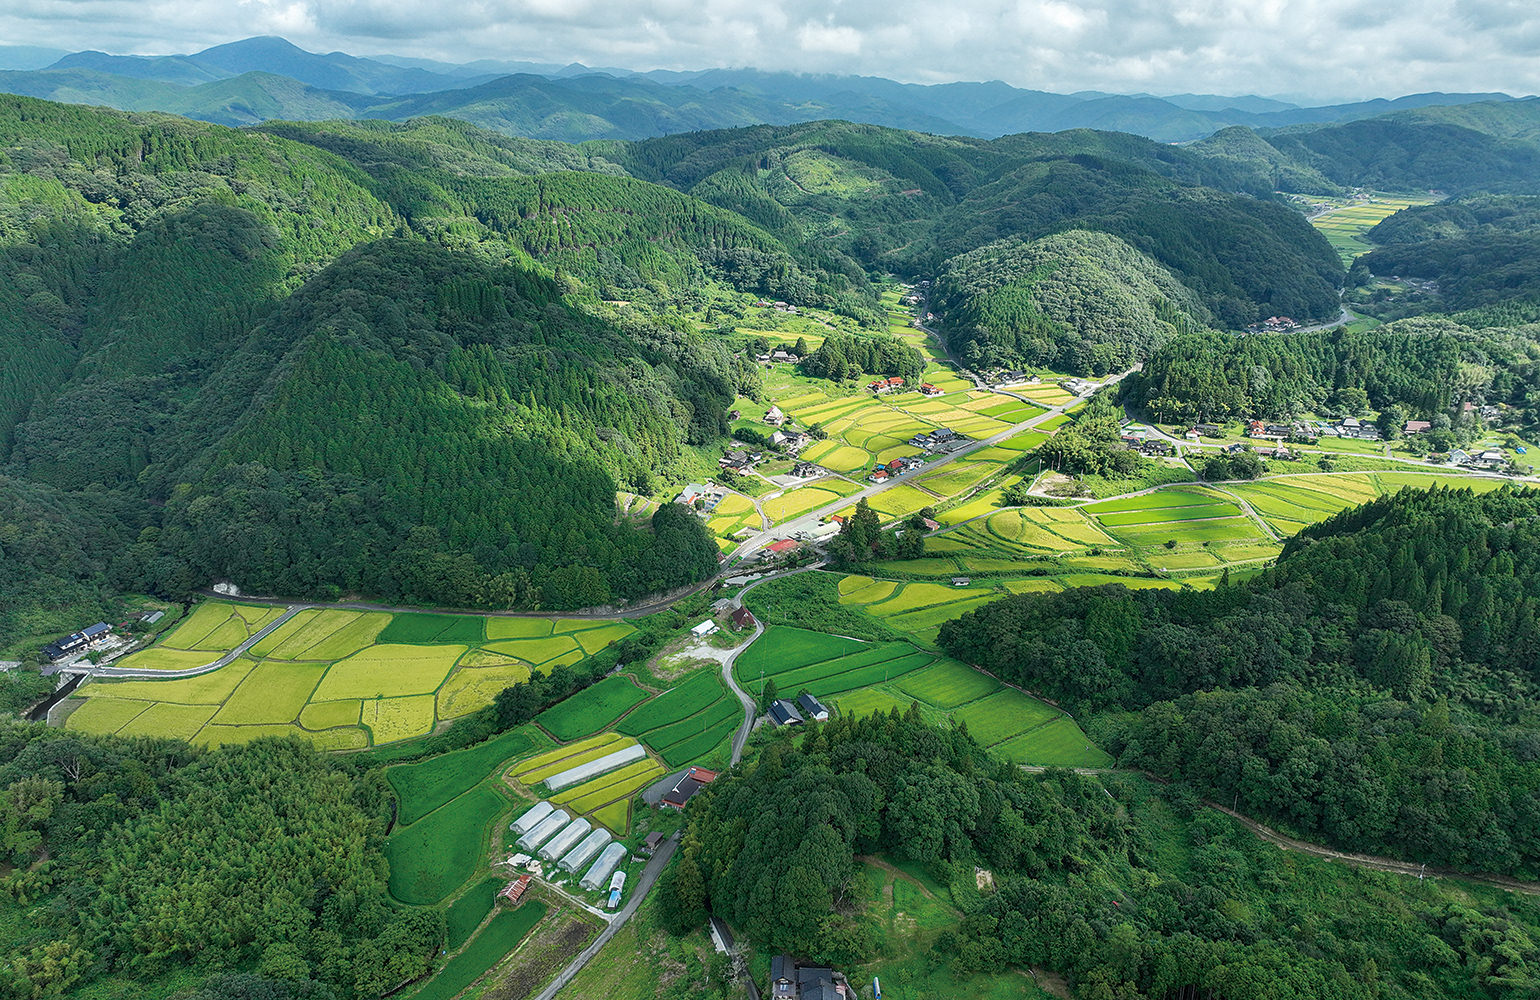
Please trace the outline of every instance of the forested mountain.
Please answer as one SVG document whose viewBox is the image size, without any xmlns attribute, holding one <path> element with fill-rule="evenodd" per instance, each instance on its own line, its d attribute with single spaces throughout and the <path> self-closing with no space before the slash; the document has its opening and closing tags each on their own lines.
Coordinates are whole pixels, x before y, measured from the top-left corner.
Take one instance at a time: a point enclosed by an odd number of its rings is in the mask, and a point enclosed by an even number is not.
<svg viewBox="0 0 1540 1000">
<path fill-rule="evenodd" d="M 1117 586 L 1008 598 L 941 627 L 942 648 L 1080 710 L 1146 709 L 1121 738 L 1126 762 L 1164 774 L 1190 776 L 1207 794 L 1240 793 L 1249 808 L 1350 849 L 1395 853 L 1435 863 L 1531 875 L 1540 870 L 1540 775 L 1530 727 L 1540 683 L 1534 667 L 1540 630 L 1536 625 L 1538 492 L 1506 489 L 1483 496 L 1442 488 L 1431 492 L 1404 491 L 1334 516 L 1288 540 L 1276 565 L 1245 584 L 1210 591 L 1130 591 Z M 1220 765 L 1209 747 L 1193 752 L 1198 732 L 1245 747 Z"/>
<path fill-rule="evenodd" d="M 994 243 L 950 260 L 936 279 L 931 304 L 944 320 L 949 346 L 969 364 L 1004 367 L 1030 366 L 1097 376 L 1129 368 L 1176 334 L 1201 328 L 1208 314 L 1195 296 L 1167 271 L 1113 235 L 1074 230 L 1027 243 L 1016 239 Z"/>
<path fill-rule="evenodd" d="M 1087 777 L 1060 770 L 1034 775 L 992 757 L 960 728 L 934 729 L 914 709 L 826 723 L 802 736 L 771 740 L 756 760 L 718 779 L 691 803 L 679 861 L 658 886 L 665 918 L 677 929 L 699 926 L 711 912 L 765 948 L 829 962 L 839 969 L 877 958 L 897 931 L 867 913 L 873 891 L 860 859 L 879 852 L 934 876 L 957 906 L 926 960 L 960 979 L 976 972 L 1047 969 L 1062 974 L 1077 997 L 1223 996 L 1232 1000 L 1302 1000 L 1327 996 L 1351 1000 L 1412 1000 L 1430 995 L 1490 998 L 1521 996 L 1535 988 L 1534 902 L 1518 894 L 1485 904 L 1462 892 L 1412 892 L 1322 862 L 1294 861 L 1214 812 L 1194 809 L 1190 791 L 1152 793 L 1146 784 L 1117 776 Z M 1193 741 L 1212 731 L 1187 729 Z"/>
<path fill-rule="evenodd" d="M 577 141 L 594 138 L 635 139 L 705 128 L 842 119 L 933 133 L 984 137 L 1077 129 L 1131 132 L 1163 142 L 1191 141 L 1231 126 L 1263 128 L 1370 118 L 1403 109 L 1512 100 L 1503 94 L 1422 94 L 1321 107 L 1305 107 L 1249 96 L 1114 94 L 1094 91 L 1060 94 L 1017 88 L 999 82 L 917 85 L 878 78 L 733 69 L 646 72 L 483 60 L 463 65 L 396 57 L 359 58 L 342 52 L 310 53 L 276 37 L 254 37 L 185 55 L 122 56 L 84 50 L 50 61 L 41 50 L 18 52 L 0 83 L 9 92 L 64 101 L 84 100 L 125 110 L 166 110 L 224 124 L 251 123 L 272 118 L 372 117 L 398 119 L 443 113 L 510 134 Z M 202 86 L 260 73 L 280 75 L 283 82 L 268 87 L 264 100 L 224 102 Z M 349 110 L 327 114 L 317 106 L 315 91 Z"/>
<path fill-rule="evenodd" d="M 0 110 L 8 258 L 3 333 L 11 356 L 0 400 L 16 505 L 75 512 L 87 494 L 114 498 L 92 508 L 93 532 L 140 540 L 131 559 L 120 549 L 66 570 L 68 587 L 48 592 L 61 570 L 28 554 L 30 528 L 13 539 L 32 600 L 7 610 L 44 630 L 61 627 L 97 599 L 101 582 L 173 593 L 222 575 L 259 589 L 312 595 L 357 590 L 431 603 L 566 606 L 600 603 L 695 579 L 715 566 L 715 548 L 694 519 L 664 512 L 648 532 L 614 520 L 615 483 L 650 491 L 689 445 L 722 435 L 740 364 L 723 347 L 683 335 L 639 312 L 622 326 L 576 306 L 588 285 L 616 275 L 665 289 L 700 283 L 708 266 L 736 278 L 758 262 L 754 280 L 803 274 L 785 250 L 747 222 L 663 188 L 597 175 L 513 176 L 558 158 L 537 144 L 482 140 L 430 122 L 369 144 L 370 129 L 340 139 L 372 173 L 303 142 L 159 117 L 141 119 L 12 98 Z M 405 187 L 397 160 L 429 155 L 465 163 L 465 170 L 421 169 Z M 525 248 L 569 274 L 554 277 Z M 612 186 L 595 188 L 562 180 L 579 176 Z M 482 173 L 506 172 L 501 189 Z"/>
<path fill-rule="evenodd" d="M 1529 196 L 1499 196 L 1481 195 L 1405 210 L 1378 224 L 1366 236 L 1379 246 L 1360 261 L 1363 270 L 1378 276 L 1410 276 L 1436 282 L 1437 296 L 1425 306 L 1449 311 L 1478 308 L 1515 300 L 1532 303 L 1540 301 L 1540 198 Z"/>
<path fill-rule="evenodd" d="M 1155 351 L 1141 372 L 1124 380 L 1125 398 L 1162 420 L 1286 419 L 1313 412 L 1361 413 L 1366 402 L 1378 410 L 1395 410 L 1389 423 L 1397 427 L 1407 418 L 1430 419 L 1441 414 L 1453 418 L 1461 402 L 1508 403 L 1534 418 L 1532 388 L 1540 357 L 1532 327 L 1475 330 L 1447 318 L 1426 317 L 1404 320 L 1362 332 L 1335 330 L 1282 337 L 1264 336 L 1235 337 L 1206 333 L 1176 338 Z"/>
<path fill-rule="evenodd" d="M 3 847 L 7 864 L 28 864 L 46 847 L 46 860 L 7 879 L 23 923 L 20 945 L 0 968 L 0 993 L 10 997 L 59 996 L 105 976 L 154 979 L 168 968 L 251 971 L 292 985 L 293 996 L 371 999 L 428 970 L 444 936 L 444 917 L 433 909 L 397 907 L 388 898 L 382 848 L 388 815 L 387 788 L 377 773 L 368 781 L 296 741 L 267 740 L 252 746 L 197 751 L 180 740 L 100 738 L 38 726 L 8 726 L 0 734 L 0 786 L 5 787 Z"/>
<path fill-rule="evenodd" d="M 1342 270 L 1327 243 L 1294 211 L 1279 203 L 1191 185 L 1205 183 L 1249 185 L 1259 176 L 1128 136 L 1109 137 L 1096 133 L 1011 137 L 988 143 L 912 136 L 866 125 L 820 124 L 671 137 L 630 145 L 599 143 L 586 147 L 627 167 L 634 175 L 666 183 L 754 219 L 774 232 L 795 228 L 819 232 L 865 265 L 914 274 L 933 274 L 949 258 L 1006 237 L 1034 238 L 1073 228 L 1108 231 L 1160 263 L 1193 289 L 1222 323 L 1241 326 L 1272 313 L 1321 318 L 1335 314 Z"/>
<path fill-rule="evenodd" d="M 1335 188 L 1366 187 L 1395 191 L 1490 192 L 1536 193 L 1540 188 L 1540 99 L 1517 101 L 1483 101 L 1396 111 L 1362 119 L 1271 129 L 1252 129 L 1236 126 L 1218 132 L 1189 147 L 1196 153 L 1227 163 L 1232 168 L 1271 177 L 1276 189 L 1314 194 L 1331 193 Z"/>
</svg>

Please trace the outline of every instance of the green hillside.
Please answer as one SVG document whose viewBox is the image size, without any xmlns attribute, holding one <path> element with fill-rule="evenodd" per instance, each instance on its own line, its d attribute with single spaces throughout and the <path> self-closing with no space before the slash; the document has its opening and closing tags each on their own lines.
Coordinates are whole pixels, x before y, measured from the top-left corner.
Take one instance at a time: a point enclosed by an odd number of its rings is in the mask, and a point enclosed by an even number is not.
<svg viewBox="0 0 1540 1000">
<path fill-rule="evenodd" d="M 773 239 L 742 220 L 664 188 L 592 174 L 511 176 L 550 147 L 491 141 L 434 123 L 338 138 L 374 175 L 308 143 L 159 116 L 139 117 L 10 98 L 0 105 L 0 187 L 8 271 L 0 333 L 12 358 L 0 387 L 7 459 L 24 502 L 72 512 L 89 493 L 99 531 L 130 539 L 147 527 L 134 558 L 102 556 L 67 570 L 64 593 L 47 593 L 60 568 L 22 557 L 24 602 L 11 610 L 43 633 L 65 627 L 103 585 L 174 593 L 216 576 L 274 592 L 321 595 L 357 590 L 403 600 L 472 605 L 583 606 L 691 581 L 715 566 L 715 548 L 697 522 L 668 508 L 643 529 L 613 518 L 616 484 L 648 494 L 687 459 L 687 448 L 722 436 L 741 365 L 721 345 L 687 338 L 639 313 L 622 328 L 590 315 L 579 303 L 607 279 L 670 293 L 713 277 L 815 297 L 819 287 Z M 418 171 L 410 199 L 394 183 L 405 171 L 390 161 L 428 155 L 466 168 Z"/>
<path fill-rule="evenodd" d="M 1167 271 L 1113 235 L 1073 230 L 1027 243 L 1015 239 L 992 244 L 949 260 L 936 280 L 932 301 L 945 326 L 950 347 L 971 364 L 1002 367 L 1031 366 L 1098 376 L 1130 367 L 1173 336 L 1201 325 L 1208 314 L 1194 295 Z"/>
<path fill-rule="evenodd" d="M 1322 237 L 1284 204 L 1227 191 L 1271 192 L 1262 174 L 1133 137 L 1083 131 L 1050 136 L 1013 136 L 991 141 L 920 136 L 869 126 L 826 122 L 659 138 L 632 144 L 600 143 L 586 147 L 626 166 L 634 175 L 666 183 L 743 214 L 776 232 L 813 232 L 867 266 L 918 276 L 935 274 L 947 259 L 1004 238 L 1032 239 L 1074 227 L 1113 233 L 1159 262 L 1195 291 L 1221 322 L 1240 327 L 1272 313 L 1324 318 L 1334 313 L 1341 268 Z"/>
</svg>

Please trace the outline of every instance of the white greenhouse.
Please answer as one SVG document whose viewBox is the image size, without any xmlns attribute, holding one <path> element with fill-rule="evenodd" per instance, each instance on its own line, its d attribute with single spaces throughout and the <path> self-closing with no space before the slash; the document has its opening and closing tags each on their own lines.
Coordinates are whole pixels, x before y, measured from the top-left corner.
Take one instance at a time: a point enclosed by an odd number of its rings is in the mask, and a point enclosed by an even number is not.
<svg viewBox="0 0 1540 1000">
<path fill-rule="evenodd" d="M 552 813 L 554 808 L 549 802 L 541 801 L 517 818 L 511 827 L 520 836 L 526 834 Z"/>
<path fill-rule="evenodd" d="M 647 752 L 641 745 L 634 743 L 628 746 L 562 772 L 546 779 L 545 783 L 551 790 L 556 791 L 579 783 L 645 757 Z"/>
<path fill-rule="evenodd" d="M 552 861 L 569 850 L 591 830 L 591 824 L 586 819 L 578 819 L 573 821 L 541 847 L 538 854 L 547 861 Z"/>
<path fill-rule="evenodd" d="M 624 844 L 616 842 L 609 845 L 589 869 L 580 881 L 580 886 L 585 889 L 596 890 L 602 885 L 627 854 L 627 849 Z"/>
<path fill-rule="evenodd" d="M 519 846 L 527 850 L 533 850 L 553 836 L 569 822 L 570 818 L 566 813 L 560 810 L 555 810 L 518 841 Z"/>
<path fill-rule="evenodd" d="M 612 838 L 608 830 L 601 827 L 593 830 L 575 847 L 560 859 L 559 868 L 568 871 L 574 871 L 590 862 Z"/>
</svg>

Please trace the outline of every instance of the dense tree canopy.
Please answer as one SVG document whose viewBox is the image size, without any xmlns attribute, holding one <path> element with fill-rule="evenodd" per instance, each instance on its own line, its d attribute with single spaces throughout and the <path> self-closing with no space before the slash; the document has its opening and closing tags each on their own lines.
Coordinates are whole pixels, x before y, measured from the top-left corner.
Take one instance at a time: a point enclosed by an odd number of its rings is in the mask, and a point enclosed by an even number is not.
<svg viewBox="0 0 1540 1000">
<path fill-rule="evenodd" d="M 932 300 L 947 329 L 949 345 L 969 364 L 1008 367 L 1028 366 L 1099 376 L 1129 368 L 1176 334 L 1200 328 L 1208 311 L 1169 272 L 1115 237 L 1102 233 L 1071 231 L 1025 243 L 1017 239 L 992 244 L 950 260 L 937 278 Z"/>
<path fill-rule="evenodd" d="M 1229 419 L 1286 419 L 1312 412 L 1361 413 L 1344 400 L 1346 391 L 1361 391 L 1367 403 L 1378 409 L 1401 407 L 1409 417 L 1430 418 L 1441 413 L 1452 415 L 1461 402 L 1508 402 L 1527 408 L 1538 353 L 1534 341 L 1522 332 L 1499 329 L 1475 331 L 1450 319 L 1427 317 L 1401 321 L 1358 333 L 1342 329 L 1309 334 L 1235 337 L 1209 333 L 1176 338 L 1155 352 L 1141 372 L 1124 381 L 1125 397 L 1158 419 L 1170 421 L 1221 421 Z"/>
<path fill-rule="evenodd" d="M 1322 862 L 1289 862 L 1274 848 L 1210 810 L 1194 815 L 1178 790 L 1163 802 L 1140 783 L 1057 772 L 1033 775 L 993 758 L 961 730 L 927 726 L 916 709 L 824 724 L 799 738 L 772 739 L 753 762 L 716 781 L 691 803 L 680 858 L 658 886 L 664 917 L 677 929 L 699 925 L 712 912 L 764 947 L 846 966 L 875 957 L 880 928 L 865 912 L 870 890 L 856 857 L 872 851 L 924 867 L 949 889 L 956 920 L 937 940 L 929 962 L 949 965 L 954 975 L 1042 967 L 1063 973 L 1079 997 L 1176 996 L 1181 988 L 1236 999 L 1321 998 L 1402 1000 L 1434 994 L 1497 998 L 1534 988 L 1536 904 L 1524 898 L 1483 905 L 1458 892 L 1406 892 L 1404 883 L 1382 883 Z M 994 891 L 977 890 L 976 867 L 990 870 Z"/>
<path fill-rule="evenodd" d="M 430 911 L 405 911 L 388 903 L 382 845 L 385 828 L 379 782 L 362 782 L 297 741 L 265 741 L 213 751 L 194 750 L 181 742 L 85 737 L 40 726 L 9 726 L 0 735 L 0 817 L 9 862 L 24 865 L 5 879 L 5 889 L 26 908 L 30 930 L 0 969 L 0 994 L 17 997 L 52 996 L 111 972 L 152 977 L 176 965 L 220 969 L 258 967 L 285 980 L 325 982 L 337 997 L 372 997 L 427 970 L 444 935 L 442 917 Z"/>
</svg>

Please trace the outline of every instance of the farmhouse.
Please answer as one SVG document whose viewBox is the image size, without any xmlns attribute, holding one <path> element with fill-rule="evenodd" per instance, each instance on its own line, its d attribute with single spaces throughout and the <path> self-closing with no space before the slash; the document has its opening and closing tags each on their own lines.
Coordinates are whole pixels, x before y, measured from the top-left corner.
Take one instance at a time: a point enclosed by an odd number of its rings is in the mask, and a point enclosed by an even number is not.
<svg viewBox="0 0 1540 1000">
<path fill-rule="evenodd" d="M 855 995 L 844 976 L 827 967 L 799 967 L 789 956 L 782 954 L 772 958 L 770 986 L 767 996 L 772 1000 L 844 1000 Z"/>
<path fill-rule="evenodd" d="M 1431 422 L 1426 420 L 1407 420 L 1403 427 L 1403 434 L 1409 436 L 1427 431 L 1431 429 Z"/>
<path fill-rule="evenodd" d="M 791 352 L 784 349 L 776 349 L 771 354 L 770 358 L 773 363 L 794 363 L 799 360 L 799 356 Z"/>
<path fill-rule="evenodd" d="M 920 392 L 925 395 L 931 396 L 942 395 L 942 390 L 938 387 L 929 383 L 922 383 L 920 387 Z"/>
<path fill-rule="evenodd" d="M 715 780 L 717 773 L 708 769 L 691 766 L 661 800 L 662 805 L 682 810 L 690 799 L 706 785 Z"/>
<path fill-rule="evenodd" d="M 872 472 L 868 477 L 869 481 L 874 483 L 883 482 L 889 478 L 890 474 L 887 468 L 883 467 L 879 467 Z"/>
<path fill-rule="evenodd" d="M 779 699 L 771 704 L 767 714 L 773 724 L 777 726 L 796 725 L 803 724 L 805 720 L 796 707 L 789 700 Z"/>
<path fill-rule="evenodd" d="M 1192 430 L 1205 437 L 1222 437 L 1220 426 L 1209 423 L 1200 423 L 1193 426 Z"/>
<path fill-rule="evenodd" d="M 805 716 L 816 721 L 827 721 L 829 717 L 828 709 L 812 694 L 805 692 L 798 696 L 796 703 L 798 707 Z"/>
<path fill-rule="evenodd" d="M 766 414 L 764 418 L 765 423 L 772 426 L 779 427 L 785 424 L 787 419 L 779 407 L 773 405 Z"/>
<path fill-rule="evenodd" d="M 642 853 L 651 857 L 667 838 L 664 833 L 655 831 L 647 835 L 644 841 L 642 849 Z"/>
<path fill-rule="evenodd" d="M 732 612 L 731 619 L 735 631 L 740 631 L 744 629 L 755 627 L 756 621 L 752 613 L 747 608 L 741 607 Z"/>
<path fill-rule="evenodd" d="M 80 631 L 64 637 L 44 646 L 42 651 L 50 660 L 55 661 L 86 651 L 110 635 L 112 626 L 99 622 Z"/>
<path fill-rule="evenodd" d="M 1498 469 L 1507 465 L 1507 457 L 1502 451 L 1489 449 L 1471 457 L 1467 463 L 1470 467 L 1486 469 Z"/>
<path fill-rule="evenodd" d="M 773 543 L 766 547 L 765 552 L 771 556 L 777 556 L 792 552 L 800 547 L 799 543 L 795 540 L 791 539 L 782 539 Z"/>
<path fill-rule="evenodd" d="M 822 474 L 822 470 L 815 464 L 803 461 L 796 463 L 792 471 L 792 475 L 798 478 L 813 478 Z"/>
</svg>

